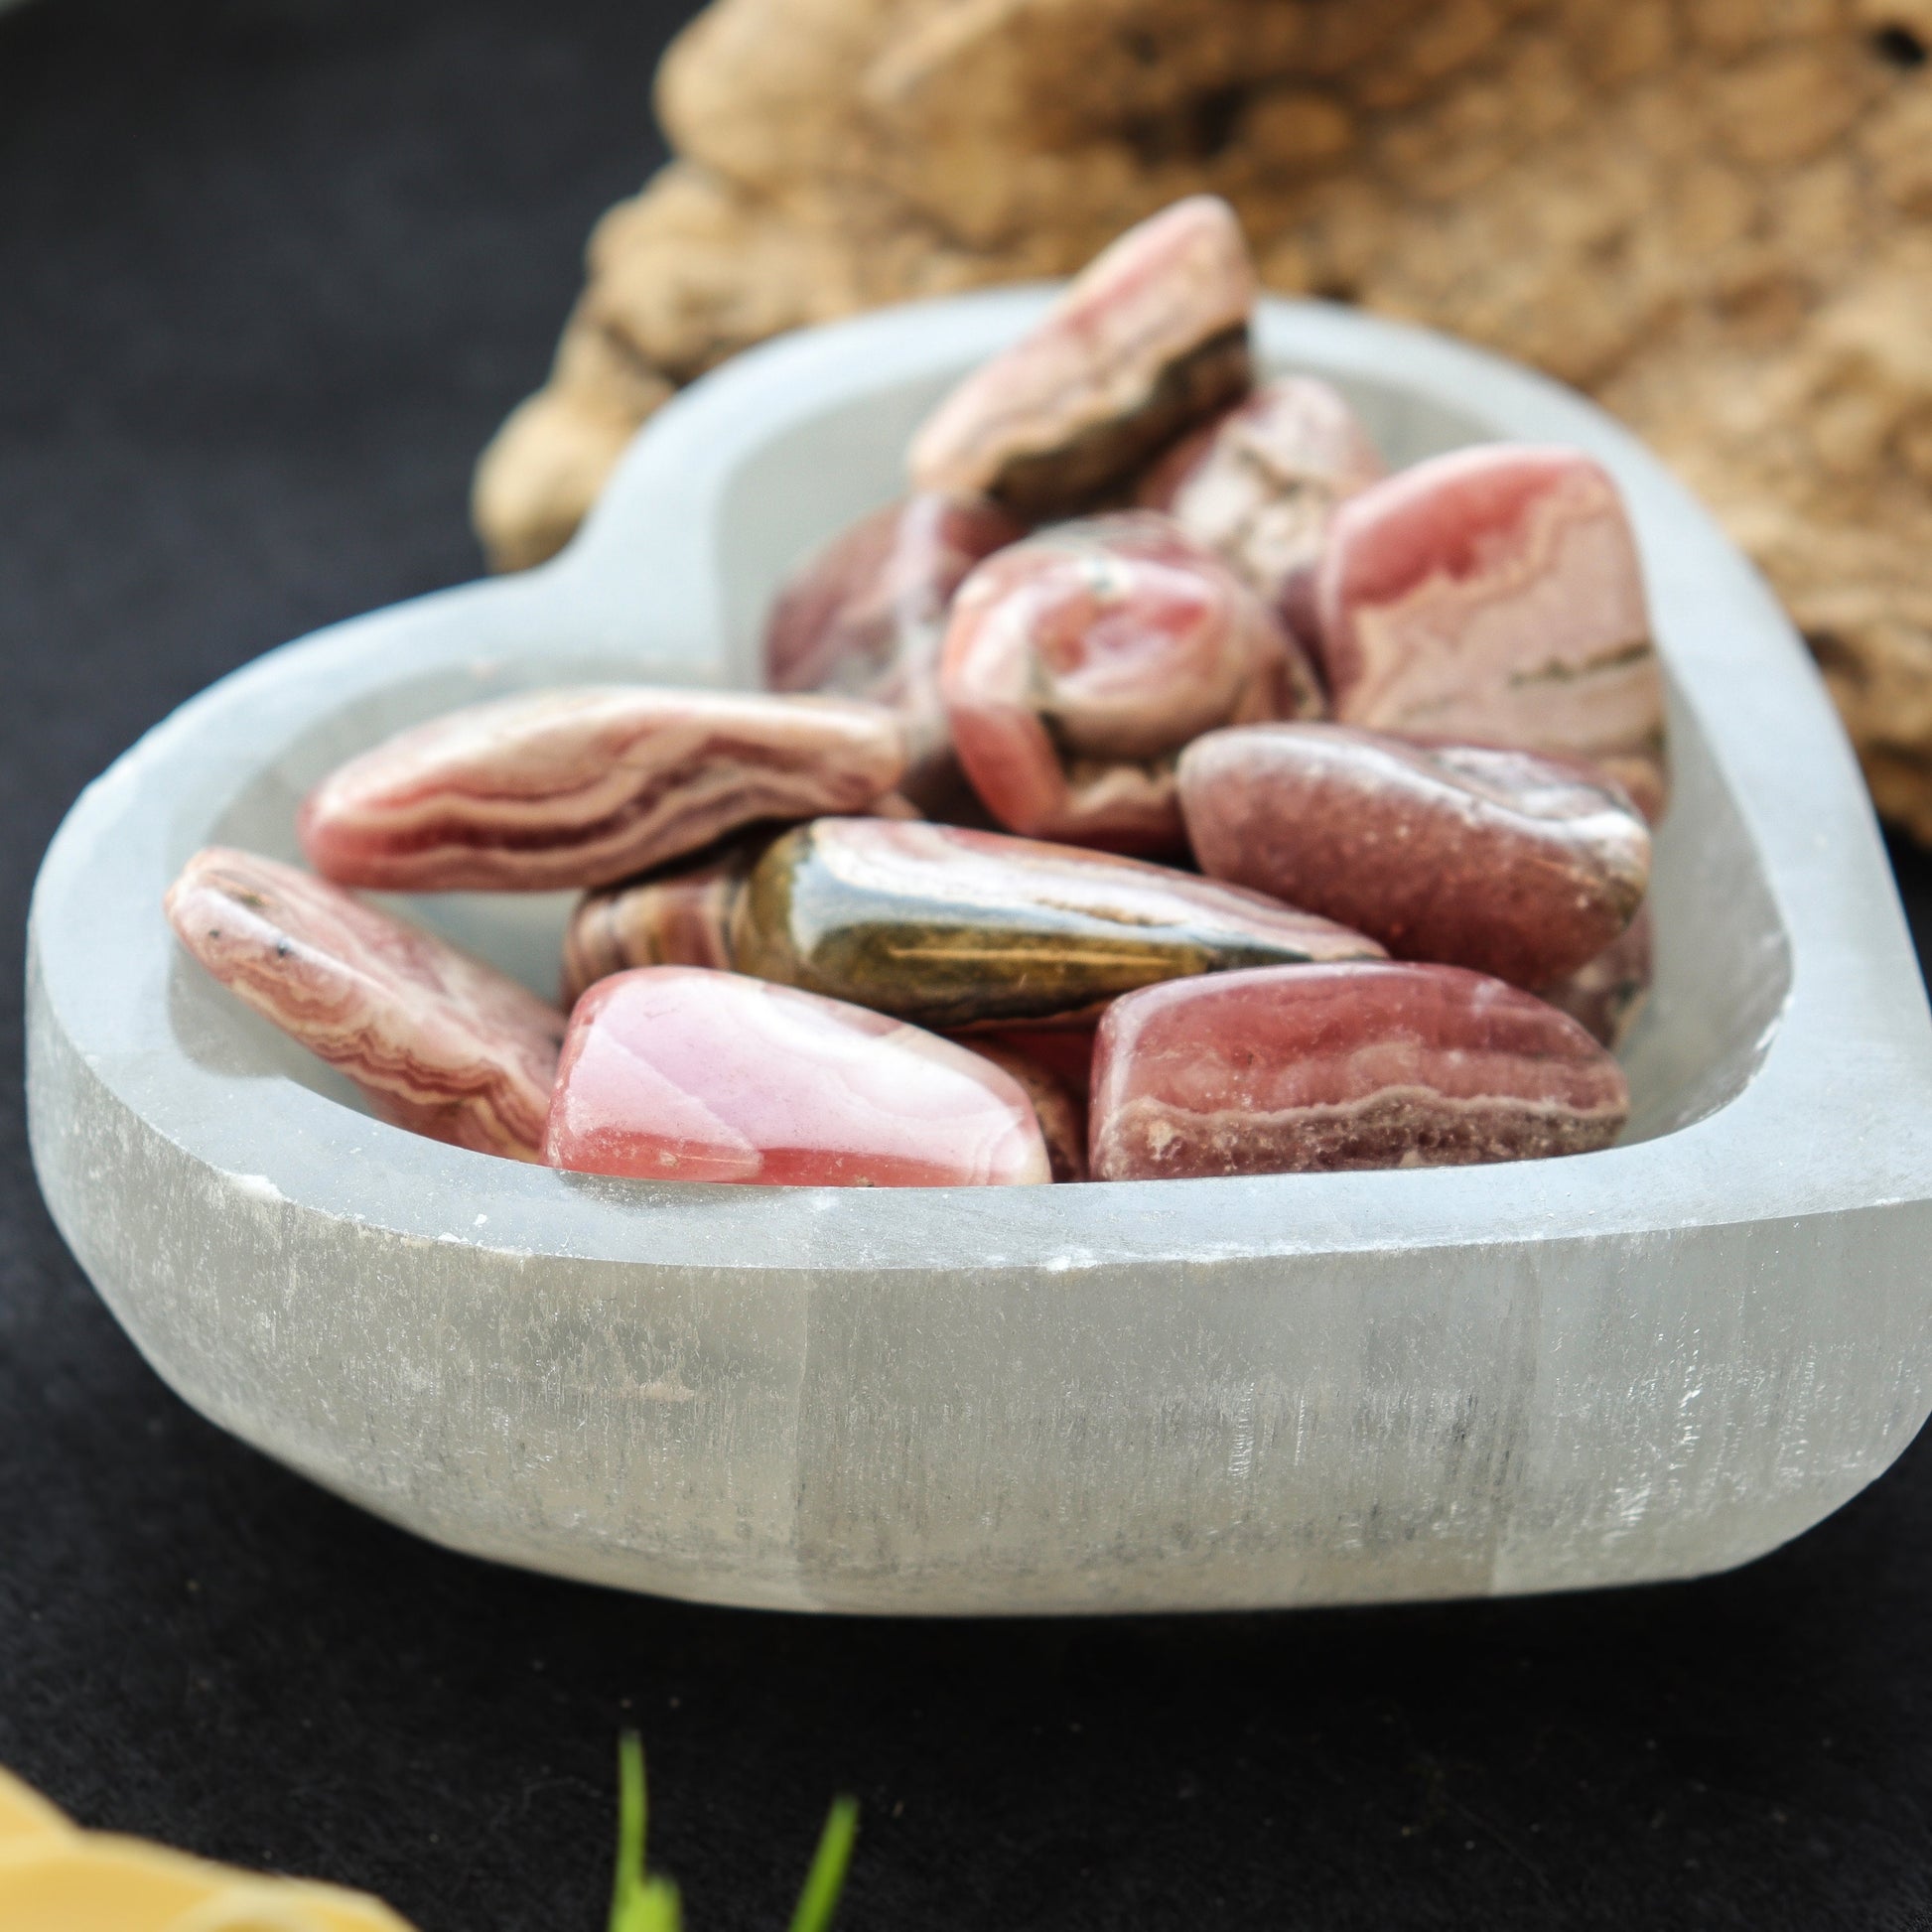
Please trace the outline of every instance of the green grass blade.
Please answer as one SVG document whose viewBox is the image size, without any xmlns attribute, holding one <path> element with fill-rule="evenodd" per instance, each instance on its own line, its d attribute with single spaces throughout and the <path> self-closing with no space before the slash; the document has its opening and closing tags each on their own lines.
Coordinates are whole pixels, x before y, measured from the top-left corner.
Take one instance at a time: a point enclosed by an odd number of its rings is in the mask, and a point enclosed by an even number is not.
<svg viewBox="0 0 1932 1932">
<path fill-rule="evenodd" d="M 619 1832 L 609 1932 L 652 1932 L 652 1928 L 638 1916 L 638 1907 L 647 1890 L 644 1875 L 646 1817 L 646 1787 L 641 1739 L 635 1731 L 627 1731 L 621 1735 L 619 1753 Z M 677 1905 L 674 1887 L 671 1898 L 671 1927 L 676 1925 Z"/>
<path fill-rule="evenodd" d="M 857 1832 L 859 1809 L 858 1800 L 845 1795 L 834 1800 L 822 1831 L 815 1855 L 790 1922 L 790 1932 L 827 1932 L 843 1887 Z"/>
</svg>

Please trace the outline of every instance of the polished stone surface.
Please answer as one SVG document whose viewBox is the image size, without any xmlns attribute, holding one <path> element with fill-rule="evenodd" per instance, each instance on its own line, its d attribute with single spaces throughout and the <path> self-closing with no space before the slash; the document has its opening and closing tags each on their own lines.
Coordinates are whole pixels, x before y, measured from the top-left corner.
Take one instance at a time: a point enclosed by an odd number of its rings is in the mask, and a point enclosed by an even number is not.
<svg viewBox="0 0 1932 1932">
<path fill-rule="evenodd" d="M 920 427 L 907 464 L 915 488 L 951 494 L 990 493 L 1034 521 L 1087 509 L 1187 428 L 1245 392 L 1252 378 L 1247 327 L 1256 291 L 1255 274 L 1237 219 L 1224 201 L 1197 195 L 1175 204 L 1127 232 L 1099 255 L 1024 338 L 968 374 Z"/>
<path fill-rule="evenodd" d="M 1564 977 L 1535 989 L 1538 996 L 1576 1019 L 1603 1045 L 1614 1051 L 1624 1044 L 1642 1014 L 1650 992 L 1654 963 L 1654 923 L 1650 906 L 1646 900 L 1621 934 L 1600 954 Z"/>
<path fill-rule="evenodd" d="M 770 607 L 764 636 L 764 680 L 772 690 L 826 692 L 869 699 L 894 709 L 906 728 L 907 769 L 900 788 L 935 813 L 954 803 L 964 782 L 958 771 L 938 683 L 938 662 L 950 603 L 961 582 L 977 561 L 1026 535 L 1026 526 L 990 499 L 921 494 L 884 506 L 843 531 L 788 578 Z"/>
<path fill-rule="evenodd" d="M 551 1166 L 576 1172 L 652 1179 L 812 1186 L 962 1186 L 1041 1183 L 1049 1178 L 1048 1159 L 1031 1099 L 1007 1071 L 963 1046 L 874 1012 L 787 988 L 698 967 L 639 968 L 601 981 L 577 1004 L 563 1049 L 543 1154 Z"/>
<path fill-rule="evenodd" d="M 733 956 L 739 971 L 799 986 L 941 1029 L 1046 1020 L 1082 1023 L 1120 994 L 1158 980 L 1242 966 L 1380 956 L 1373 940 L 1239 888 L 1113 855 L 936 824 L 832 817 L 795 829 L 779 838 L 759 862 L 734 915 Z"/>
<path fill-rule="evenodd" d="M 652 965 L 683 965 L 730 969 L 730 920 L 747 878 L 772 837 L 767 830 L 749 833 L 643 877 L 588 893 L 573 910 L 565 932 L 562 974 L 563 1002 L 568 1009 L 594 981 L 624 969 Z"/>
<path fill-rule="evenodd" d="M 1500 444 L 1471 447 L 1419 463 L 1350 498 L 1335 513 L 1316 579 L 1316 614 L 1333 714 L 1340 722 L 1393 731 L 1595 758 L 1648 793 L 1664 745 L 1663 695 L 1643 578 L 1624 501 L 1606 469 L 1582 449 Z"/>
<path fill-rule="evenodd" d="M 954 600 L 939 679 L 959 760 L 988 811 L 1007 829 L 1029 836 L 1132 852 L 1169 855 L 1182 846 L 1173 759 L 1188 740 L 1219 725 L 1314 714 L 1320 703 L 1311 667 L 1281 621 L 1227 565 L 1160 512 L 1136 510 L 1053 525 L 975 568 Z"/>
<path fill-rule="evenodd" d="M 1532 989 L 1578 969 L 1607 949 L 1630 921 L 1649 885 L 1650 833 L 1623 793 L 1587 767 L 1493 748 L 1420 743 L 1330 724 L 1275 724 L 1215 732 L 1190 744 L 1179 762 L 1179 787 L 1190 843 L 1203 871 L 1340 921 L 1377 939 L 1394 957 L 1466 966 Z"/>
<path fill-rule="evenodd" d="M 405 731 L 335 769 L 303 802 L 298 823 L 304 850 L 319 871 L 343 884 L 394 891 L 534 891 L 598 887 L 687 854 L 751 822 L 864 808 L 897 785 L 904 767 L 903 732 L 890 711 L 858 700 L 589 684 L 538 691 L 463 708 Z"/>
<path fill-rule="evenodd" d="M 1137 503 L 1173 514 L 1192 538 L 1220 554 L 1304 636 L 1313 641 L 1312 579 L 1335 505 L 1386 475 L 1386 466 L 1356 413 L 1334 385 L 1311 375 L 1287 375 L 1263 384 L 1218 419 L 1184 438 L 1153 466 L 1136 488 Z"/>
<path fill-rule="evenodd" d="M 1124 1180 L 1471 1165 L 1579 1154 L 1609 1147 L 1628 1116 L 1628 1088 L 1619 1065 L 1577 1023 L 1529 994 L 1482 975 L 1449 966 L 1371 962 L 1290 969 L 1266 968 L 1152 987 L 1115 1002 L 1097 1030 L 1089 1159 L 1096 1179 Z"/>
<path fill-rule="evenodd" d="M 216 847 L 198 852 L 168 891 L 165 911 L 181 942 L 215 978 L 302 1045 L 348 1076 L 385 1121 L 472 1150 L 529 1161 L 539 1160 L 564 1016 L 489 966 L 324 881 L 259 855 Z"/>
<path fill-rule="evenodd" d="M 1086 1078 L 1083 1072 L 1077 1085 L 1057 1071 L 1049 1058 L 1025 1049 L 1001 1035 L 981 1033 L 962 1035 L 958 1042 L 986 1058 L 1009 1074 L 1032 1101 L 1047 1152 L 1051 1178 L 1056 1182 L 1081 1181 L 1088 1178 Z"/>
</svg>

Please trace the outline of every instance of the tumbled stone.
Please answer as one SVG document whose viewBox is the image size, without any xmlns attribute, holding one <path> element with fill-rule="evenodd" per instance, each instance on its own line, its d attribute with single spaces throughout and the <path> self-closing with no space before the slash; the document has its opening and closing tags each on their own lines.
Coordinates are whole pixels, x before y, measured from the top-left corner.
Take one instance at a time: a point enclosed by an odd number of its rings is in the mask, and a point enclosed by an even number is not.
<svg viewBox="0 0 1932 1932">
<path fill-rule="evenodd" d="M 544 1151 L 550 1165 L 572 1171 L 668 1180 L 838 1186 L 984 1185 L 1045 1183 L 1050 1168 L 1033 1103 L 1009 1073 L 969 1049 L 880 1014 L 797 990 L 701 968 L 665 966 L 633 969 L 596 983 L 578 1004 L 565 1041 Z"/>
<path fill-rule="evenodd" d="M 563 1004 L 569 1009 L 595 981 L 632 967 L 673 964 L 730 969 L 729 931 L 732 913 L 750 872 L 771 838 L 767 832 L 753 832 L 709 849 L 689 860 L 585 896 L 574 909 L 564 937 Z"/>
<path fill-rule="evenodd" d="M 1127 482 L 1145 462 L 1195 423 L 1246 392 L 1252 378 L 1247 326 L 1256 291 L 1255 271 L 1232 209 L 1216 197 L 1197 196 L 1176 203 L 1131 229 L 1093 260 L 1027 337 L 965 377 L 920 428 L 911 446 L 908 465 L 914 488 L 950 494 L 988 494 L 1034 522 L 1076 513 Z"/>
<path fill-rule="evenodd" d="M 1190 843 L 1204 872 L 1322 914 L 1376 938 L 1394 957 L 1463 965 L 1532 989 L 1579 968 L 1608 947 L 1632 918 L 1647 889 L 1651 849 L 1649 832 L 1625 795 L 1584 766 L 1511 750 L 1409 741 L 1330 724 L 1274 724 L 1210 733 L 1189 746 L 1179 761 L 1179 790 Z"/>
<path fill-rule="evenodd" d="M 976 562 L 1026 535 L 1026 527 L 988 498 L 956 500 L 927 493 L 891 504 L 854 525 L 796 571 L 781 589 L 768 616 L 764 640 L 765 682 L 773 690 L 825 692 L 869 699 L 894 709 L 905 727 L 908 759 L 901 789 L 931 809 L 949 806 L 962 786 L 938 686 L 938 662 L 948 609 L 961 582 Z"/>
<path fill-rule="evenodd" d="M 1246 971 L 1150 987 L 1115 1002 L 1097 1032 L 1089 1158 L 1095 1179 L 1114 1180 L 1492 1163 L 1581 1153 L 1609 1146 L 1626 1120 L 1629 1094 L 1618 1064 L 1576 1022 L 1533 996 L 1488 977 L 1452 966 L 1371 962 Z"/>
<path fill-rule="evenodd" d="M 1320 704 L 1311 666 L 1282 624 L 1228 567 L 1157 512 L 1140 511 L 1086 519 L 1052 527 L 988 559 L 973 571 L 955 599 L 939 674 L 958 758 L 988 812 L 1019 834 L 1129 852 L 1178 851 L 1182 836 L 1174 783 L 1174 759 L 1188 740 L 1218 725 L 1312 713 Z"/>
<path fill-rule="evenodd" d="M 392 738 L 340 767 L 307 796 L 297 821 L 305 852 L 319 871 L 343 884 L 395 891 L 492 890 L 535 891 L 603 886 L 690 853 L 750 823 L 864 808 L 896 785 L 904 767 L 903 730 L 890 711 L 862 701 L 633 686 L 586 686 L 535 692 L 455 711 Z"/>
<path fill-rule="evenodd" d="M 1073 1094 L 1084 1111 L 1090 1090 L 1095 1019 L 1079 1025 L 1051 1022 L 1035 1026 L 1004 1026 L 991 1030 L 981 1027 L 962 1035 L 970 1044 L 991 1040 L 1041 1064 Z"/>
<path fill-rule="evenodd" d="M 1616 1051 L 1628 1037 L 1647 1001 L 1652 979 L 1653 955 L 1653 921 L 1647 900 L 1626 928 L 1605 950 L 1568 975 L 1535 989 L 1539 997 L 1574 1018 L 1605 1047 Z"/>
<path fill-rule="evenodd" d="M 937 1028 L 1087 1020 L 1118 995 L 1152 981 L 1242 966 L 1380 956 L 1380 948 L 1361 935 L 1241 889 L 1139 861 L 949 826 L 854 818 L 819 820 L 780 836 L 759 862 L 734 915 L 733 952 L 737 970 L 826 994 Z"/>
<path fill-rule="evenodd" d="M 1056 1182 L 1082 1181 L 1088 1177 L 1087 1145 L 1087 1112 L 1084 1092 L 1076 1093 L 1066 1079 L 1041 1059 L 1012 1043 L 1004 1034 L 967 1035 L 960 1042 L 1007 1072 L 1025 1092 L 1034 1107 L 1048 1156 L 1050 1178 Z"/>
<path fill-rule="evenodd" d="M 1385 476 L 1386 467 L 1355 413 L 1337 389 L 1316 377 L 1287 376 L 1265 384 L 1214 422 L 1189 435 L 1156 463 L 1135 492 L 1140 505 L 1172 513 L 1190 537 L 1225 558 L 1251 587 L 1307 640 L 1314 640 L 1313 575 L 1335 505 Z"/>
<path fill-rule="evenodd" d="M 1351 497 L 1335 510 L 1315 583 L 1316 612 L 1333 717 L 1374 729 L 1661 766 L 1664 731 L 1663 693 L 1633 536 L 1616 486 L 1601 466 L 1583 452 L 1564 448 L 1488 444 L 1418 463 Z"/>
<path fill-rule="evenodd" d="M 382 1118 L 414 1132 L 479 1152 L 538 1161 L 564 1023 L 562 1014 L 489 966 L 296 868 L 244 852 L 216 846 L 194 856 L 166 895 L 166 914 L 185 946 L 219 981 L 286 1034 L 354 1082 Z"/>
</svg>

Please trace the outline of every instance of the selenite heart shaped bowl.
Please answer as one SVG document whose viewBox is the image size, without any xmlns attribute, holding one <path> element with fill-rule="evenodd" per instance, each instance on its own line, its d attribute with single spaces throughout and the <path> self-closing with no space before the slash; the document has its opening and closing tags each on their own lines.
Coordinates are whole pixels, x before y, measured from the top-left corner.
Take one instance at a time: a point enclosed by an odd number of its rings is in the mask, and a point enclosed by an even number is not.
<svg viewBox="0 0 1932 1932">
<path fill-rule="evenodd" d="M 575 1578 L 717 1602 L 845 1611 L 1055 1612 L 1272 1606 L 1520 1592 L 1692 1576 L 1739 1564 L 1815 1524 L 1890 1464 L 1932 1407 L 1932 1027 L 1860 775 L 1805 653 L 1765 588 L 1691 496 L 1604 414 L 1544 378 L 1430 335 L 1317 305 L 1263 304 L 1261 361 L 1339 381 L 1395 465 L 1478 439 L 1581 444 L 1614 472 L 1633 509 L 1669 678 L 1677 797 L 1656 849 L 1657 987 L 1625 1056 L 1636 1105 L 1621 1146 L 1566 1160 L 1485 1168 L 1001 1189 L 769 1189 L 590 1179 L 466 1153 L 377 1123 L 346 1085 L 244 1009 L 174 944 L 159 901 L 186 857 L 217 840 L 293 859 L 295 802 L 333 763 L 411 721 L 496 692 L 585 678 L 752 684 L 763 610 L 784 569 L 850 518 L 897 492 L 906 434 L 946 385 L 1036 318 L 1049 292 L 1022 289 L 876 314 L 750 352 L 679 396 L 637 439 L 593 520 L 554 564 L 376 613 L 269 653 L 183 707 L 87 789 L 50 848 L 33 901 L 29 990 L 31 1134 L 43 1188 L 67 1241 L 148 1360 L 202 1414 L 340 1494 L 450 1547 Z M 412 913 L 551 993 L 566 899 L 455 896 L 411 901 Z"/>
</svg>

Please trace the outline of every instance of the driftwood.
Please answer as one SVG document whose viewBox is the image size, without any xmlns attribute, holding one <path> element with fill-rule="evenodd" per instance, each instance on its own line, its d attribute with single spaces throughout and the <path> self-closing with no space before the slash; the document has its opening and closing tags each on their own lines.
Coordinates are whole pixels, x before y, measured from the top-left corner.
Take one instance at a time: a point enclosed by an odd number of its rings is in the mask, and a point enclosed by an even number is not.
<svg viewBox="0 0 1932 1932">
<path fill-rule="evenodd" d="M 679 384 L 768 334 L 882 303 L 1075 268 L 1130 222 L 1182 193 L 1208 187 L 1235 203 L 1271 287 L 1346 300 L 1484 342 L 1587 388 L 1640 431 L 1716 508 L 1769 576 L 1809 639 L 1858 742 L 1880 809 L 1932 840 L 1932 0 L 718 0 L 674 46 L 659 74 L 658 109 L 679 157 L 595 231 L 588 278 L 547 386 L 509 418 L 479 470 L 475 513 L 494 562 L 535 562 L 568 538 L 631 430 Z"/>
</svg>

